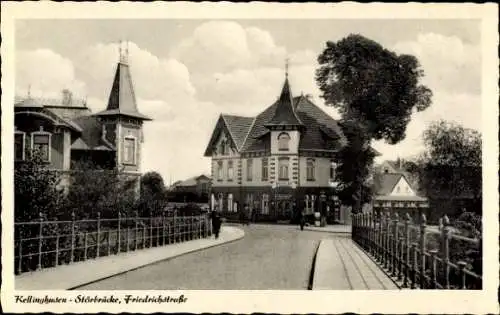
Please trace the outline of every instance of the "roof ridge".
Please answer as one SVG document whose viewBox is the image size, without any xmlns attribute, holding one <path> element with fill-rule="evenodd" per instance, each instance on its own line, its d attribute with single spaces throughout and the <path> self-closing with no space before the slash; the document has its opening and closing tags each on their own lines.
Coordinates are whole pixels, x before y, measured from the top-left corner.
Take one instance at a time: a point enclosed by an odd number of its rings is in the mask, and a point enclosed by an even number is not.
<svg viewBox="0 0 500 315">
<path fill-rule="evenodd" d="M 253 129 L 255 123 L 257 119 L 258 115 L 254 117 L 252 123 L 249 128 L 245 137 L 243 141 L 240 149 L 237 150 L 240 151 L 245 145 L 248 138 L 248 137 Z"/>
<path fill-rule="evenodd" d="M 237 148 L 238 148 L 238 144 L 237 144 L 234 136 L 231 130 L 231 128 L 229 128 L 229 125 L 225 118 L 223 114 L 221 114 L 221 116 L 227 129 L 228 130 L 233 143 L 234 143 Z"/>
</svg>

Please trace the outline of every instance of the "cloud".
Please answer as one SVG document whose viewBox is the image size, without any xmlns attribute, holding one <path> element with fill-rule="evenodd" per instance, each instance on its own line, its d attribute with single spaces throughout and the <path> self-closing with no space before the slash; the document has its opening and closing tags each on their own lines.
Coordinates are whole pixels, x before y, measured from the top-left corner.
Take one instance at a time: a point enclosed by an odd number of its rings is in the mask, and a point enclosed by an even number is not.
<svg viewBox="0 0 500 315">
<path fill-rule="evenodd" d="M 425 76 L 422 81 L 429 86 L 432 90 L 474 93 L 480 93 L 481 87 L 481 48 L 479 44 L 472 45 L 465 43 L 459 38 L 455 36 L 448 36 L 432 33 L 418 34 L 417 40 L 400 42 L 394 46 L 394 50 L 400 53 L 406 53 L 416 56 L 420 62 L 424 70 Z"/>
<path fill-rule="evenodd" d="M 180 99 L 194 96 L 195 90 L 190 81 L 189 71 L 185 65 L 174 59 L 162 59 L 139 47 L 134 43 L 129 43 L 128 47 L 129 51 L 129 64 L 136 95 L 141 98 L 152 100 L 161 100 L 165 102 L 174 103 Z M 78 73 L 87 83 L 88 81 L 90 95 L 94 97 L 107 98 L 110 90 L 118 59 L 118 44 L 104 44 L 100 43 L 89 47 L 85 49 L 76 57 Z"/>
<path fill-rule="evenodd" d="M 22 96 L 27 94 L 28 87 L 32 96 L 39 97 L 60 97 L 63 89 L 67 88 L 73 91 L 75 96 L 83 96 L 86 92 L 86 84 L 75 77 L 75 70 L 72 61 L 60 55 L 49 49 L 38 49 L 27 51 L 20 51 L 16 53 L 16 62 L 15 66 L 16 70 L 16 80 L 15 84 L 16 88 L 16 92 Z"/>
<path fill-rule="evenodd" d="M 244 28 L 239 24 L 235 22 L 225 21 L 211 21 L 202 24 L 195 29 L 192 35 L 184 40 L 173 50 L 172 55 L 177 59 L 187 65 L 190 70 L 202 73 L 229 72 L 236 69 L 249 69 L 259 65 L 262 66 L 276 66 L 277 63 L 283 64 L 286 52 L 285 48 L 277 46 L 269 32 L 260 29 L 255 27 Z"/>
<path fill-rule="evenodd" d="M 377 160 L 391 159 L 416 155 L 425 150 L 421 136 L 424 130 L 434 121 L 441 120 L 454 121 L 465 127 L 481 131 L 481 57 L 480 46 L 467 44 L 457 37 L 432 33 L 418 34 L 416 40 L 397 43 L 393 49 L 399 53 L 411 54 L 417 57 L 425 71 L 425 77 L 421 80 L 434 92 L 431 106 L 423 112 L 413 114 L 406 131 L 406 139 L 395 145 L 389 145 L 381 141 L 374 142 L 374 147 L 383 154 Z"/>
</svg>

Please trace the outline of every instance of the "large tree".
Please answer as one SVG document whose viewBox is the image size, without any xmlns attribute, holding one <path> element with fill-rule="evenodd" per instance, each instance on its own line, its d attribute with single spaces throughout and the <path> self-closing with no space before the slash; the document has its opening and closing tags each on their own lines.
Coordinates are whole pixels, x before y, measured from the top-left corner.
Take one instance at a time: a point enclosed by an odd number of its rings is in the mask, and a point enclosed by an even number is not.
<svg viewBox="0 0 500 315">
<path fill-rule="evenodd" d="M 482 157 L 481 134 L 476 130 L 465 128 L 455 123 L 440 120 L 433 123 L 424 131 L 423 137 L 426 150 L 419 158 L 417 162 L 421 188 L 428 196 L 443 197 L 450 199 L 467 199 L 472 200 L 472 206 L 476 209 L 467 209 L 472 212 L 481 213 L 482 195 Z"/>
<path fill-rule="evenodd" d="M 385 48 L 378 43 L 360 35 L 350 35 L 336 42 L 327 41 L 325 50 L 318 56 L 319 67 L 316 73 L 316 79 L 326 104 L 337 109 L 346 123 L 358 125 L 357 140 L 351 138 L 347 146 L 342 149 L 347 152 L 340 152 L 340 156 L 351 154 L 355 152 L 368 152 L 372 140 L 384 140 L 391 144 L 395 144 L 404 139 L 407 125 L 410 120 L 413 111 L 424 111 L 431 103 L 432 92 L 419 82 L 424 74 L 419 62 L 414 56 L 406 55 L 399 55 Z M 339 181 L 346 183 L 342 189 L 353 192 L 352 197 L 344 199 L 343 203 L 353 205 L 353 211 L 360 211 L 362 199 L 355 196 L 363 195 L 358 191 L 367 180 L 368 172 L 360 171 L 354 174 L 346 172 L 339 172 Z M 353 169 L 370 167 L 373 162 L 373 156 L 366 154 L 366 158 L 358 160 L 348 159 L 341 159 L 340 169 Z"/>
</svg>

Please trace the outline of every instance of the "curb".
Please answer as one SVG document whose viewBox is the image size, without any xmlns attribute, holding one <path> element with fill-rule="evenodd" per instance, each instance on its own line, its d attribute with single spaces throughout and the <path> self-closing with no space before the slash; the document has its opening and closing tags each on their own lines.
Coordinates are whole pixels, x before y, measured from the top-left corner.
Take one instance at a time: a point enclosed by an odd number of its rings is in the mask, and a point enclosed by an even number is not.
<svg viewBox="0 0 500 315">
<path fill-rule="evenodd" d="M 374 257 L 357 243 L 358 242 L 353 241 L 354 244 L 365 253 L 366 256 L 370 258 L 375 264 L 400 290 L 404 289 L 400 283 L 396 280 L 394 278 L 384 267 L 380 265 Z"/>
</svg>

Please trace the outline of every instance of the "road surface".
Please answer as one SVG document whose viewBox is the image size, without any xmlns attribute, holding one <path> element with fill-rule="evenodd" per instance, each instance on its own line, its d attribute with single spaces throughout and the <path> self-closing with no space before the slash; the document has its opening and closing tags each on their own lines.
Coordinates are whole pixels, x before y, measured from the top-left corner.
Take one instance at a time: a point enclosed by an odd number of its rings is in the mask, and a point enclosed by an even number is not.
<svg viewBox="0 0 500 315">
<path fill-rule="evenodd" d="M 205 289 L 220 290 L 260 290 L 264 289 L 281 290 L 302 290 L 308 288 L 314 254 L 320 240 L 325 238 L 344 237 L 335 234 L 310 231 L 300 231 L 297 226 L 264 225 L 251 225 L 243 227 L 246 237 L 238 241 L 184 255 L 170 260 L 157 263 L 78 288 L 78 290 L 201 290 Z"/>
</svg>

